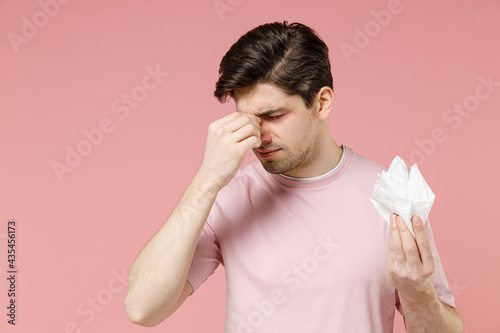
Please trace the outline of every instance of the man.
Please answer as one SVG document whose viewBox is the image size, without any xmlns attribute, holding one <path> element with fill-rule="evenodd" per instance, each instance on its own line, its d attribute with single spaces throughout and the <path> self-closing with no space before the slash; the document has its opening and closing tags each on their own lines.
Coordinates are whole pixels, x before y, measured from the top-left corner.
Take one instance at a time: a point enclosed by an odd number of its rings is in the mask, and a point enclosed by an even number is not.
<svg viewBox="0 0 500 333">
<path fill-rule="evenodd" d="M 132 321 L 143 326 L 155 326 L 172 314 L 221 264 L 225 265 L 227 288 L 226 332 L 392 332 L 395 307 L 403 314 L 408 332 L 461 332 L 462 326 L 435 247 L 429 220 L 425 224 L 416 216 L 413 221 L 416 239 L 394 213 L 390 227 L 379 215 L 369 200 L 378 173 L 385 168 L 361 156 L 345 145 L 339 146 L 331 137 L 328 118 L 333 102 L 333 85 L 327 47 L 313 30 L 301 24 L 284 22 L 262 25 L 248 32 L 233 45 L 221 61 L 215 95 L 222 103 L 229 96 L 235 99 L 236 111 L 212 123 L 209 127 L 204 159 L 195 177 L 169 218 L 139 254 L 130 270 L 129 289 L 125 302 L 126 312 Z M 243 158 L 251 148 L 259 160 L 239 171 Z"/>
</svg>

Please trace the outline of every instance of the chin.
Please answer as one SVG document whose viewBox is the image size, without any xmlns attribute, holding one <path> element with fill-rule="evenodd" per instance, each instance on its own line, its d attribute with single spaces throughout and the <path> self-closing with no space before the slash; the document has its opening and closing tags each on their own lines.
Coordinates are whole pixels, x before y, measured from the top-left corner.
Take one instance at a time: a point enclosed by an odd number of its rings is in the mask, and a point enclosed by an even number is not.
<svg viewBox="0 0 500 333">
<path fill-rule="evenodd" d="M 270 162 L 262 161 L 261 162 L 264 168 L 268 173 L 275 174 L 279 174 L 288 172 L 292 170 L 292 169 L 287 168 L 276 164 L 276 162 L 274 161 Z"/>
</svg>

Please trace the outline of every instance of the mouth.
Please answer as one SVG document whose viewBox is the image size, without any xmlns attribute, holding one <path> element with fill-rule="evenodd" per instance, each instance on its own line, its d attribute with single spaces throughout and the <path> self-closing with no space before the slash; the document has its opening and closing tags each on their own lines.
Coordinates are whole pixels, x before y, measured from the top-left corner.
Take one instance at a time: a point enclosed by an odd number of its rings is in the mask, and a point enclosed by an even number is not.
<svg viewBox="0 0 500 333">
<path fill-rule="evenodd" d="M 282 149 L 268 149 L 258 150 L 258 149 L 254 151 L 258 154 L 259 157 L 263 158 L 263 159 L 272 157 L 273 156 L 279 151 Z"/>
</svg>

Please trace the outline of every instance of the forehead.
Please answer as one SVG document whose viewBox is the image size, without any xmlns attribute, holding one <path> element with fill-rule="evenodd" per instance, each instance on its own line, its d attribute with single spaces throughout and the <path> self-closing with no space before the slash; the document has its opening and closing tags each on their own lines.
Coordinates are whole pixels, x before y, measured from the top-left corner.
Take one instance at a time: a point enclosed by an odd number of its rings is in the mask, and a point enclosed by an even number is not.
<svg viewBox="0 0 500 333">
<path fill-rule="evenodd" d="M 292 96 L 287 94 L 280 88 L 274 85 L 267 83 L 260 83 L 253 86 L 238 90 L 234 92 L 234 98 L 236 105 L 236 111 L 245 113 L 249 113 L 257 115 L 268 114 L 282 110 L 296 105 L 297 101 L 301 101 L 300 96 Z"/>
</svg>

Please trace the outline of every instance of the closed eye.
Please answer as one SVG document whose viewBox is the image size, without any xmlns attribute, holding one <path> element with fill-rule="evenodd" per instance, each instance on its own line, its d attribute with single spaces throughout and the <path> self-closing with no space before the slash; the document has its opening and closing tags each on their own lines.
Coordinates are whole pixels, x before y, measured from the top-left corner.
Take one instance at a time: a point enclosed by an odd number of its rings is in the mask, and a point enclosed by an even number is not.
<svg viewBox="0 0 500 333">
<path fill-rule="evenodd" d="M 267 116 L 268 119 L 272 120 L 276 120 L 282 117 L 283 115 L 282 113 L 281 115 L 273 116 Z"/>
</svg>

